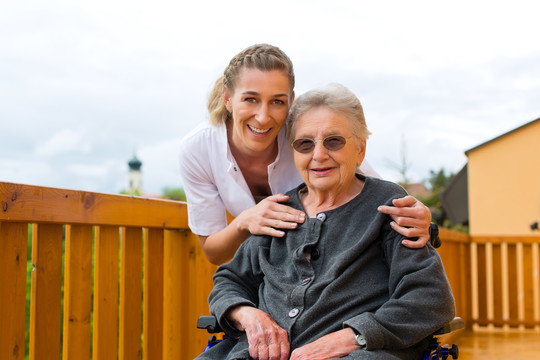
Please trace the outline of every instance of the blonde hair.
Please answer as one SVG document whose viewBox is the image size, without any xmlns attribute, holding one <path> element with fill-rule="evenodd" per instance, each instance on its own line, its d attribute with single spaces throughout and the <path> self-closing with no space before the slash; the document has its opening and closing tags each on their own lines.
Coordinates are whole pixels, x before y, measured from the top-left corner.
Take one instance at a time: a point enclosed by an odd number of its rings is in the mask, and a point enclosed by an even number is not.
<svg viewBox="0 0 540 360">
<path fill-rule="evenodd" d="M 319 107 L 328 109 L 349 119 L 351 126 L 351 130 L 355 138 L 359 140 L 367 140 L 370 134 L 366 124 L 365 118 L 362 106 L 358 98 L 346 87 L 340 84 L 331 84 L 324 88 L 311 90 L 296 98 L 291 109 L 288 121 L 288 130 L 289 142 L 294 141 L 297 120 L 308 111 Z"/>
<path fill-rule="evenodd" d="M 293 64 L 287 55 L 277 47 L 266 44 L 256 44 L 245 49 L 232 58 L 222 76 L 217 79 L 209 95 L 208 104 L 208 109 L 210 116 L 210 123 L 215 125 L 223 123 L 229 118 L 230 114 L 226 108 L 222 98 L 222 90 L 226 87 L 229 91 L 233 92 L 239 76 L 240 72 L 244 67 L 249 68 L 254 68 L 263 71 L 281 70 L 288 76 L 290 85 L 290 94 L 292 95 L 295 83 Z"/>
</svg>

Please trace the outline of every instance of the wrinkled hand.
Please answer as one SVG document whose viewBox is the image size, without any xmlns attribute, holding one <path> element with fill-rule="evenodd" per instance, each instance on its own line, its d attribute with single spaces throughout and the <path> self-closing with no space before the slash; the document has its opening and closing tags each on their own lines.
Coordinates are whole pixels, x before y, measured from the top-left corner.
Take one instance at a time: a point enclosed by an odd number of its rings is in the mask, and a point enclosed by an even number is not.
<svg viewBox="0 0 540 360">
<path fill-rule="evenodd" d="M 276 237 L 283 237 L 286 233 L 276 229 L 292 229 L 296 228 L 298 223 L 303 223 L 305 220 L 305 214 L 301 211 L 279 203 L 290 200 L 288 196 L 281 194 L 276 194 L 266 198 L 253 207 L 242 212 L 234 221 L 242 231 L 247 231 L 251 234 L 262 235 L 268 235 Z"/>
<path fill-rule="evenodd" d="M 249 354 L 253 359 L 264 360 L 288 360 L 290 348 L 287 332 L 277 324 L 268 314 L 258 309 L 248 306 L 238 306 L 230 311 L 227 317 L 234 323 L 238 330 L 246 332 L 249 345 Z"/>
<path fill-rule="evenodd" d="M 394 221 L 390 224 L 395 231 L 409 238 L 417 237 L 417 241 L 403 240 L 403 245 L 412 248 L 419 248 L 424 247 L 429 240 L 429 226 L 431 222 L 431 212 L 425 205 L 411 195 L 402 198 L 393 200 L 394 207 L 390 206 L 379 206 L 378 210 L 383 213 L 390 215 Z"/>
<path fill-rule="evenodd" d="M 349 328 L 345 328 L 336 332 L 331 333 L 322 337 L 315 341 L 300 348 L 294 350 L 291 355 L 290 360 L 319 360 L 339 358 L 349 354 L 361 348 L 356 344 L 353 330 Z"/>
</svg>

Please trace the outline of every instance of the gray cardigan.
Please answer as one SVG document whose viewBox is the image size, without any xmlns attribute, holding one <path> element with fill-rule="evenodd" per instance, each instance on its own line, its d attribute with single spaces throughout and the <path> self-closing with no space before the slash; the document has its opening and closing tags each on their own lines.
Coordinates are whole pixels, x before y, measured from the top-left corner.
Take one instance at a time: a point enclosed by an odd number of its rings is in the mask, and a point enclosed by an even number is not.
<svg viewBox="0 0 540 360">
<path fill-rule="evenodd" d="M 284 238 L 273 238 L 269 236 L 252 236 L 242 244 L 232 261 L 219 267 L 214 276 L 214 287 L 209 297 L 210 309 L 226 332 L 241 339 L 225 341 L 201 355 L 199 359 L 249 359 L 247 337 L 230 324 L 224 316 L 229 309 L 242 304 L 256 307 L 268 313 L 289 335 L 291 351 L 330 333 L 349 326 L 363 334 L 367 342 L 366 348 L 353 352 L 347 359 L 394 359 L 417 358 L 426 348 L 423 339 L 453 318 L 455 313 L 454 299 L 439 256 L 430 244 L 421 249 L 410 249 L 401 244 L 402 236 L 390 228 L 390 217 L 377 211 L 377 207 L 382 204 L 391 205 L 391 200 L 407 194 L 402 188 L 390 182 L 358 175 L 366 183 L 360 194 L 346 204 L 308 219 L 293 230 L 288 230 Z M 290 199 L 288 205 L 303 210 L 297 191 L 305 185 L 288 192 Z M 312 255 L 309 261 L 305 253 Z"/>
</svg>

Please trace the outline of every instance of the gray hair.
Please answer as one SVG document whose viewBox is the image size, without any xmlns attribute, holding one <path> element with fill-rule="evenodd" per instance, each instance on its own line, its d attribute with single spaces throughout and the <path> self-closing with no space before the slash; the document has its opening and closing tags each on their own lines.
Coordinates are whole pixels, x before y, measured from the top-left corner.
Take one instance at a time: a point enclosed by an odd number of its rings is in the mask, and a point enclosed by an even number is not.
<svg viewBox="0 0 540 360">
<path fill-rule="evenodd" d="M 366 123 L 362 106 L 358 98 L 346 87 L 340 84 L 331 84 L 323 88 L 311 90 L 298 97 L 293 104 L 290 112 L 287 126 L 288 126 L 289 143 L 293 141 L 296 133 L 296 123 L 299 118 L 306 113 L 311 110 L 319 107 L 326 108 L 338 114 L 345 116 L 349 121 L 351 126 L 351 130 L 356 140 L 367 140 L 370 134 L 368 129 Z"/>
</svg>

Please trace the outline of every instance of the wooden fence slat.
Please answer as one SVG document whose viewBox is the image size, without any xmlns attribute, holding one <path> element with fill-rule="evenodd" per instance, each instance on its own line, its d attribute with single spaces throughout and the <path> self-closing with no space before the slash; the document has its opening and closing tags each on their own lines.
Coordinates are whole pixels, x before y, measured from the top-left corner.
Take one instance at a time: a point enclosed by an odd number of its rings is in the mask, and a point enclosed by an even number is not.
<svg viewBox="0 0 540 360">
<path fill-rule="evenodd" d="M 22 360 L 25 356 L 25 312 L 26 290 L 26 274 L 28 227 L 27 223 L 16 223 L 0 222 L 0 317 L 1 321 L 0 330 L 0 359 L 17 359 Z"/>
<path fill-rule="evenodd" d="M 486 244 L 481 244 L 477 246 L 478 276 L 478 281 L 477 285 L 478 289 L 478 323 L 483 326 L 486 326 L 488 323 L 487 310 L 487 274 L 486 270 L 487 266 L 486 248 Z"/>
<path fill-rule="evenodd" d="M 188 320 L 189 304 L 188 297 L 191 295 L 187 286 L 189 279 L 189 244 L 185 239 L 183 232 L 177 231 L 165 230 L 164 237 L 164 313 L 163 317 L 164 327 L 164 332 L 163 359 L 175 359 L 186 360 L 193 359 L 185 349 L 189 349 L 188 338 L 188 332 L 195 330 L 189 328 Z"/>
<path fill-rule="evenodd" d="M 523 297 L 524 307 L 523 311 L 525 327 L 528 328 L 534 328 L 535 324 L 534 303 L 533 271 L 533 252 L 532 245 L 523 245 L 522 270 L 523 268 Z"/>
<path fill-rule="evenodd" d="M 93 360 L 117 360 L 118 335 L 118 282 L 119 278 L 118 274 L 119 246 L 119 228 L 114 226 L 98 226 L 95 231 L 95 255 L 94 288 L 93 349 Z"/>
<path fill-rule="evenodd" d="M 509 283 L 508 262 L 508 244 L 504 242 L 501 245 L 501 270 L 502 278 L 501 282 L 502 292 L 502 315 L 503 329 L 507 330 L 509 327 L 508 322 L 510 318 L 510 287 Z"/>
<path fill-rule="evenodd" d="M 143 333 L 143 360 L 159 359 L 163 359 L 163 280 L 164 282 L 163 267 L 164 233 L 163 229 L 153 228 L 145 229 L 144 252 L 144 268 Z"/>
<path fill-rule="evenodd" d="M 486 283 L 486 315 L 488 322 L 488 327 L 491 328 L 493 327 L 493 323 L 495 311 L 494 306 L 494 288 L 493 263 L 493 244 L 490 243 L 485 245 L 485 255 L 486 259 L 485 263 Z"/>
<path fill-rule="evenodd" d="M 516 297 L 517 295 L 518 311 L 518 320 L 520 330 L 524 329 L 523 323 L 525 319 L 525 301 L 524 297 L 525 293 L 524 288 L 524 279 L 523 258 L 524 260 L 523 251 L 523 244 L 516 244 L 517 256 L 517 260 L 516 264 L 517 274 L 517 292 Z"/>
<path fill-rule="evenodd" d="M 492 301 L 493 307 L 493 317 L 492 321 L 494 326 L 499 327 L 503 326 L 503 313 L 502 315 L 503 305 L 502 285 L 501 262 L 501 244 L 494 244 L 492 247 L 493 251 L 492 258 L 492 264 L 493 292 L 493 297 Z"/>
<path fill-rule="evenodd" d="M 90 329 L 91 307 L 92 275 L 92 226 L 88 225 L 66 225 L 65 260 L 64 289 L 63 358 L 72 360 L 88 360 L 90 357 L 90 347 L 91 333 Z"/>
<path fill-rule="evenodd" d="M 33 224 L 32 259 L 34 267 L 31 277 L 30 333 L 29 359 L 52 359 L 56 360 L 60 358 L 61 303 L 62 263 L 62 246 L 63 226 L 54 224 Z"/>
<path fill-rule="evenodd" d="M 192 278 L 196 279 L 195 291 L 193 295 L 195 302 L 195 309 L 194 313 L 196 315 L 192 321 L 192 326 L 196 327 L 196 319 L 200 316 L 209 314 L 208 297 L 213 287 L 213 283 L 212 278 L 218 266 L 211 264 L 207 259 L 199 243 L 197 234 L 189 233 L 191 245 L 194 249 L 195 253 L 195 260 L 196 274 Z M 204 330 L 196 330 L 196 336 L 194 354 L 195 355 L 201 352 L 207 344 L 209 334 Z"/>
<path fill-rule="evenodd" d="M 120 293 L 120 320 L 119 343 L 119 360 L 137 359 L 141 359 L 142 353 L 141 335 L 142 309 L 142 231 L 141 228 L 126 227 L 121 229 L 121 270 Z"/>
<path fill-rule="evenodd" d="M 459 246 L 459 255 L 456 259 L 460 259 L 459 264 L 460 274 L 459 281 L 457 286 L 460 287 L 460 307 L 456 310 L 459 310 L 458 316 L 461 316 L 464 320 L 467 326 L 471 327 L 472 321 L 472 307 L 473 307 L 471 299 L 472 274 L 471 267 L 471 259 L 470 255 L 471 251 L 471 246 L 466 243 L 461 243 Z"/>
<path fill-rule="evenodd" d="M 519 324 L 518 307 L 518 286 L 517 263 L 518 265 L 517 255 L 516 244 L 509 244 L 507 248 L 508 264 L 508 275 L 509 281 L 508 286 L 509 302 L 508 323 L 509 327 L 515 327 Z"/>
<path fill-rule="evenodd" d="M 188 292 L 187 296 L 188 308 L 189 310 L 186 325 L 188 333 L 188 344 L 189 348 L 185 349 L 189 355 L 189 359 L 195 358 L 205 347 L 199 347 L 197 340 L 197 331 L 190 331 L 196 327 L 196 323 L 199 315 L 204 315 L 197 312 L 197 303 L 201 301 L 206 302 L 208 301 L 200 298 L 201 293 L 200 293 L 199 289 L 201 282 L 199 279 L 198 266 L 196 256 L 196 248 L 199 247 L 198 236 L 190 232 L 184 232 L 184 241 L 189 245 L 189 277 L 188 288 L 193 290 Z"/>
<path fill-rule="evenodd" d="M 471 245 L 470 257 L 471 261 L 471 315 L 473 322 L 473 329 L 477 324 L 479 316 L 479 296 L 478 285 L 479 281 L 478 270 L 478 246 L 474 241 Z"/>
<path fill-rule="evenodd" d="M 532 278 L 533 284 L 534 310 L 534 319 L 537 324 L 540 324 L 540 281 L 539 283 L 540 275 L 540 269 L 539 248 L 539 244 L 537 243 L 532 245 L 533 269 L 532 268 L 533 274 Z M 540 325 L 536 325 L 535 328 L 538 332 L 540 329 Z"/>
</svg>

